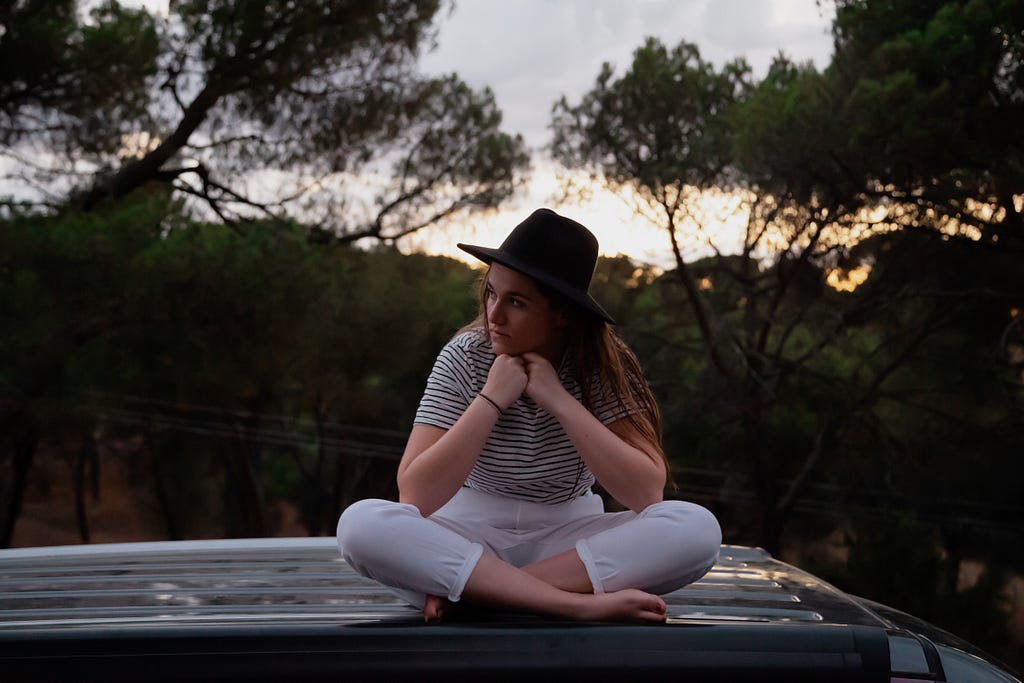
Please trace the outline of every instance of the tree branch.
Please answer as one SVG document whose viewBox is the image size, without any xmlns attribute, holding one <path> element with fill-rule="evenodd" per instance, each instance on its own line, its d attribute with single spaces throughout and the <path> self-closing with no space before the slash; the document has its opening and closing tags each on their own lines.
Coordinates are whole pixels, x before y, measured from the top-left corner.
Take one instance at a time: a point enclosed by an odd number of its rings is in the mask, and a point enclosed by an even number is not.
<svg viewBox="0 0 1024 683">
<path fill-rule="evenodd" d="M 731 373 L 719 352 L 714 333 L 711 329 L 706 312 L 700 300 L 699 293 L 691 270 L 683 258 L 676 233 L 674 213 L 666 197 L 662 197 L 661 203 L 666 212 L 667 218 L 666 229 L 669 235 L 672 250 L 680 280 L 687 294 L 709 357 L 715 367 L 723 377 L 730 377 Z"/>
<path fill-rule="evenodd" d="M 215 87 L 208 83 L 186 108 L 176 129 L 153 150 L 142 157 L 125 165 L 111 176 L 97 181 L 77 202 L 80 208 L 89 210 L 105 200 L 121 197 L 151 180 L 156 179 L 162 166 L 187 144 L 189 138 L 202 123 L 210 111 L 222 97 L 230 91 L 227 87 Z"/>
</svg>

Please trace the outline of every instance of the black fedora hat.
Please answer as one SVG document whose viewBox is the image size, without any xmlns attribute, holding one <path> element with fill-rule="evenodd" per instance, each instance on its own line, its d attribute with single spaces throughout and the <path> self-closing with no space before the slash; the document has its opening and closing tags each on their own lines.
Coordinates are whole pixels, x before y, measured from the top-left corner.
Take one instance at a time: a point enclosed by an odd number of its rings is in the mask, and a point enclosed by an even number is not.
<svg viewBox="0 0 1024 683">
<path fill-rule="evenodd" d="M 611 323 L 615 320 L 589 295 L 588 290 L 596 265 L 598 254 L 598 241 L 584 225 L 541 207 L 516 226 L 497 249 L 459 243 L 458 247 L 486 263 L 498 263 L 524 274 L 557 291 L 589 312 Z"/>
</svg>

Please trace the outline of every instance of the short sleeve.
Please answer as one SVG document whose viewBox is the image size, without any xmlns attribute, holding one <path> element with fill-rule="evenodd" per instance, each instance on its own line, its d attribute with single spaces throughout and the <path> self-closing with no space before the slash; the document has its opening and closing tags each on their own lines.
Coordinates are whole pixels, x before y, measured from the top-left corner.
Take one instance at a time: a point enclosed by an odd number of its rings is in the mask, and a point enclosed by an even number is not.
<svg viewBox="0 0 1024 683">
<path fill-rule="evenodd" d="M 464 345 L 459 343 L 460 338 L 456 338 L 448 343 L 440 352 L 429 375 L 426 386 L 414 419 L 415 423 L 435 426 L 444 429 L 450 429 L 466 410 L 477 393 L 474 389 L 474 364 Z"/>
</svg>

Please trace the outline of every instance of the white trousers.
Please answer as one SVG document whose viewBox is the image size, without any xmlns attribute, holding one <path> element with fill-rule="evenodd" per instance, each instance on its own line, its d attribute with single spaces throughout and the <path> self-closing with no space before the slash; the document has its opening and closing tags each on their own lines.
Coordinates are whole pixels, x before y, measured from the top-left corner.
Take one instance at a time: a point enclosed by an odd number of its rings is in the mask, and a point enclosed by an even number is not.
<svg viewBox="0 0 1024 683">
<path fill-rule="evenodd" d="M 425 595 L 443 596 L 458 602 L 468 579 L 482 554 L 487 552 L 519 568 L 574 548 L 589 576 L 595 594 L 636 587 L 657 594 L 667 593 L 701 578 L 717 561 L 721 538 L 720 525 L 711 513 L 699 505 L 681 501 L 661 501 L 636 514 L 632 511 L 605 513 L 601 498 L 591 492 L 565 504 L 542 504 L 496 496 L 463 487 L 447 504 L 425 519 L 413 505 L 375 499 L 360 500 L 344 510 L 336 530 L 341 554 L 355 571 L 394 589 L 413 605 L 422 607 Z"/>
</svg>

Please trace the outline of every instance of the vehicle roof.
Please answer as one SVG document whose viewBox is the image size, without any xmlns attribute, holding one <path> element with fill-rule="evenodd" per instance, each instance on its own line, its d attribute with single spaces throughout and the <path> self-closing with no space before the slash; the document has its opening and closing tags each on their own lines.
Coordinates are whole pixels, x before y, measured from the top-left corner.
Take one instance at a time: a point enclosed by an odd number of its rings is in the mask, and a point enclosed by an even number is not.
<svg viewBox="0 0 1024 683">
<path fill-rule="evenodd" d="M 473 610 L 442 624 L 424 624 L 420 612 L 377 583 L 357 575 L 341 558 L 334 538 L 271 538 L 114 544 L 0 550 L 0 670 L 19 680 L 186 680 L 190 679 L 329 680 L 394 680 L 403 678 L 459 680 L 520 680 L 529 673 L 586 676 L 593 680 L 630 680 L 638 676 L 672 676 L 693 680 L 831 680 L 872 681 L 947 680 L 942 667 L 958 666 L 974 680 L 1017 681 L 990 662 L 983 662 L 965 643 L 952 649 L 900 626 L 901 613 L 857 599 L 757 548 L 723 545 L 719 561 L 702 580 L 667 595 L 667 625 L 583 624 L 495 610 Z M 992 673 L 989 677 L 975 677 L 976 670 Z"/>
<path fill-rule="evenodd" d="M 0 637 L 13 631 L 48 630 L 166 629 L 176 625 L 195 628 L 306 625 L 419 620 L 419 612 L 375 582 L 359 576 L 343 561 L 333 538 L 274 538 L 257 539 L 111 544 L 20 549 L 0 552 Z M 665 596 L 669 623 L 794 623 L 886 625 L 885 621 L 824 581 L 774 558 L 761 549 L 724 545 L 718 563 L 702 580 Z"/>
</svg>

